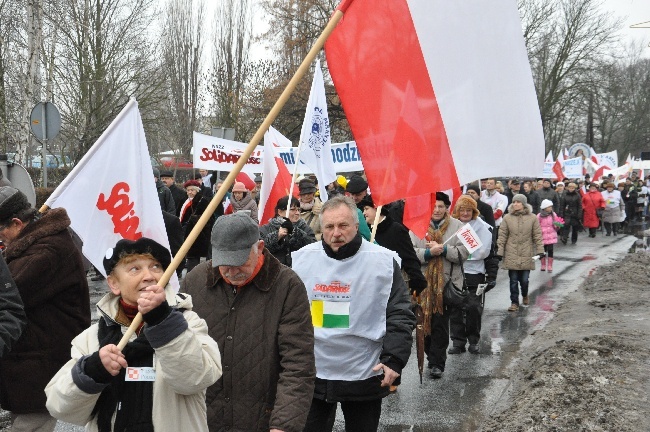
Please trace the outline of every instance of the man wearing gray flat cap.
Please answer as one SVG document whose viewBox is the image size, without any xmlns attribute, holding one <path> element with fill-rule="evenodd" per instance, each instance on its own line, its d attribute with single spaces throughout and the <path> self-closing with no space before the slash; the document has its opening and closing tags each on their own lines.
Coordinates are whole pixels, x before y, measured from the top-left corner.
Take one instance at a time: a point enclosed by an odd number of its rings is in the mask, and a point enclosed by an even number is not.
<svg viewBox="0 0 650 432">
<path fill-rule="evenodd" d="M 210 336 L 217 341 L 222 358 L 223 376 L 207 390 L 206 400 L 209 431 L 303 431 L 313 394 L 315 374 L 313 329 L 305 285 L 293 270 L 281 264 L 264 246 L 264 242 L 259 237 L 259 226 L 247 215 L 236 213 L 218 218 L 211 232 L 212 259 L 197 266 L 183 280 L 181 291 L 191 294 L 194 300 L 194 310 L 207 322 Z"/>
</svg>

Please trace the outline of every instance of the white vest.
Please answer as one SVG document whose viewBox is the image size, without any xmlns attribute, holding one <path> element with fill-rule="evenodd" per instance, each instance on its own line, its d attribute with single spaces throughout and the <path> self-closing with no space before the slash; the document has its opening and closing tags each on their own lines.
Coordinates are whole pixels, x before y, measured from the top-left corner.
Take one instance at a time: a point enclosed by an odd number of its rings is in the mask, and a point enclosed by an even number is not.
<svg viewBox="0 0 650 432">
<path fill-rule="evenodd" d="M 304 247 L 298 251 L 292 253 L 292 269 L 300 276 L 306 287 L 311 307 L 315 339 L 314 349 L 317 374 L 318 378 L 330 380 L 357 381 L 381 374 L 371 369 L 378 364 L 383 345 L 383 338 L 386 332 L 386 309 L 392 286 L 394 253 L 380 246 L 363 241 L 359 250 L 354 256 L 341 260 L 332 259 L 326 255 L 321 242 L 313 243 Z"/>
</svg>

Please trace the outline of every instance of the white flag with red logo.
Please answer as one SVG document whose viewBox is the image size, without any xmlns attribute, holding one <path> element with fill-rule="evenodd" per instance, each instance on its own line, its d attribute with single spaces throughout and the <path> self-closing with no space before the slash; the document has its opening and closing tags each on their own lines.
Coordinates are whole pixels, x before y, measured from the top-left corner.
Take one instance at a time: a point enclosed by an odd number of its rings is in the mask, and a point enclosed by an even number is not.
<svg viewBox="0 0 650 432">
<path fill-rule="evenodd" d="M 66 209 L 71 221 L 71 228 L 83 239 L 83 254 L 99 270 L 104 273 L 103 260 L 107 250 L 123 238 L 135 240 L 141 237 L 150 238 L 170 249 L 153 175 L 151 162 L 137 102 L 132 99 L 48 199 L 45 204 L 51 208 L 62 207 Z M 176 290 L 179 285 L 175 273 L 170 281 Z"/>
<path fill-rule="evenodd" d="M 479 249 L 483 244 L 476 232 L 468 222 L 456 233 L 456 235 L 466 248 L 470 254 Z"/>
<path fill-rule="evenodd" d="M 258 217 L 260 226 L 266 224 L 270 219 L 274 217 L 276 204 L 279 199 L 288 195 L 291 185 L 292 177 L 288 169 L 282 159 L 276 153 L 275 148 L 280 147 L 292 147 L 291 141 L 271 126 L 264 136 L 264 150 L 262 183 L 260 193 L 260 198 L 258 210 Z"/>
</svg>

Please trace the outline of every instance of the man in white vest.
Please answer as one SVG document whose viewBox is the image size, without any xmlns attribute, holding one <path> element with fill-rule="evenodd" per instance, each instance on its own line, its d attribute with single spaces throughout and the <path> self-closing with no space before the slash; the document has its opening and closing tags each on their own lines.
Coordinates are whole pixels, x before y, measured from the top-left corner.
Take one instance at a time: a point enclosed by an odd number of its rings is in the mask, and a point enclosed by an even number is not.
<svg viewBox="0 0 650 432">
<path fill-rule="evenodd" d="M 394 252 L 363 240 L 358 231 L 359 221 L 356 205 L 350 197 L 335 196 L 323 204 L 320 216 L 322 242 L 310 244 L 293 253 L 293 269 L 304 282 L 310 303 L 315 340 L 316 381 L 312 403 L 304 432 L 332 431 L 338 401 L 343 411 L 347 429 L 362 432 L 378 430 L 382 398 L 389 394 L 390 386 L 397 383 L 410 355 L 415 318 L 411 310 L 407 288 Z"/>
</svg>

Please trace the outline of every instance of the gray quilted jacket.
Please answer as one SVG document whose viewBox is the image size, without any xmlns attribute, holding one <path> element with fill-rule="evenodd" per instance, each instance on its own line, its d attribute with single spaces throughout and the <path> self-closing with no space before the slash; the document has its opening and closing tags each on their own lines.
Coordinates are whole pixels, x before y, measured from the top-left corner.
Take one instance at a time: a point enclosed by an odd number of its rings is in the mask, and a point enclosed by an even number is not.
<svg viewBox="0 0 650 432">
<path fill-rule="evenodd" d="M 265 261 L 260 271 L 254 279 L 238 291 L 224 281 L 217 269 L 213 269 L 210 261 L 200 264 L 184 278 L 181 290 L 192 295 L 195 312 L 207 322 L 210 336 L 217 341 L 222 359 L 223 377 L 207 390 L 206 400 L 209 431 L 266 431 L 275 428 L 288 432 L 299 432 L 303 429 L 312 400 L 315 376 L 313 328 L 306 290 L 300 278 L 289 268 L 284 266 L 265 248 Z"/>
</svg>

